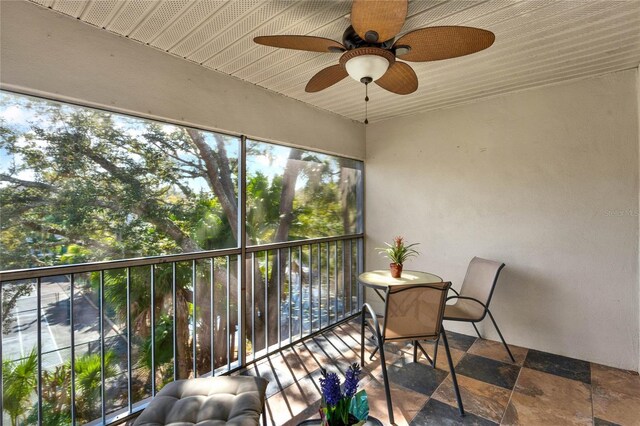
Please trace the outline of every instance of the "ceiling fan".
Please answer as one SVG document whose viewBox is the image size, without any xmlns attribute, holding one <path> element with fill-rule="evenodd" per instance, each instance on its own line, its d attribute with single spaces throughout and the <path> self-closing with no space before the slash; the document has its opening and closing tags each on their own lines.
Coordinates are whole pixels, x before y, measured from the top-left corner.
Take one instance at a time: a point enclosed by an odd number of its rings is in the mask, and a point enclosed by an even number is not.
<svg viewBox="0 0 640 426">
<path fill-rule="evenodd" d="M 254 42 L 267 46 L 316 52 L 341 53 L 339 63 L 321 70 L 311 78 L 305 88 L 305 92 L 317 92 L 332 86 L 348 76 L 367 85 L 372 82 L 391 92 L 402 95 L 413 93 L 418 87 L 418 79 L 413 69 L 407 63 L 399 61 L 418 62 L 434 61 L 462 56 L 477 52 L 490 47 L 496 38 L 492 32 L 477 28 L 461 26 L 444 26 L 423 28 L 412 31 L 395 40 L 395 36 L 399 33 L 405 23 L 408 7 L 408 0 L 353 0 L 350 18 L 352 25 L 347 28 L 343 35 L 342 43 L 322 37 L 291 35 L 262 36 L 254 38 Z"/>
</svg>

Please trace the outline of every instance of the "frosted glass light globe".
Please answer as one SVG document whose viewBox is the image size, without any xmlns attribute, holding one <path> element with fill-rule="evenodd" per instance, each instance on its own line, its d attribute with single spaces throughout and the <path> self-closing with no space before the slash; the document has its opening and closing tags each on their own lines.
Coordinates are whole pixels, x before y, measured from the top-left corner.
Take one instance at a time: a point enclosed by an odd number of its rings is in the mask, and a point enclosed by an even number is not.
<svg viewBox="0 0 640 426">
<path fill-rule="evenodd" d="M 390 64 L 386 58 L 376 55 L 362 55 L 351 58 L 347 61 L 345 65 L 348 74 L 354 79 L 359 82 L 364 78 L 369 77 L 373 81 L 377 80 L 385 74 Z"/>
</svg>

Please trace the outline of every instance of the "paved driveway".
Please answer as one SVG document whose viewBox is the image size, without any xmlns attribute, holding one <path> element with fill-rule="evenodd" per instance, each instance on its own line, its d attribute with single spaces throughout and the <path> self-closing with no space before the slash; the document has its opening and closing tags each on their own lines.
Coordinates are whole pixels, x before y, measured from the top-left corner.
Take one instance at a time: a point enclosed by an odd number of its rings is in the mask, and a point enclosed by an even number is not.
<svg viewBox="0 0 640 426">
<path fill-rule="evenodd" d="M 41 288 L 42 296 L 42 313 L 40 317 L 42 333 L 41 340 L 43 356 L 43 370 L 51 369 L 67 361 L 70 357 L 71 332 L 70 319 L 70 282 L 66 276 L 43 279 Z M 32 349 L 37 347 L 37 325 L 38 317 L 36 288 L 34 283 L 32 293 L 19 299 L 14 310 L 14 321 L 8 334 L 2 336 L 2 351 L 3 359 L 17 360 L 28 356 Z M 74 297 L 75 331 L 76 356 L 92 351 L 99 350 L 99 310 L 86 294 L 76 289 Z M 114 336 L 119 333 L 110 323 L 106 322 L 108 328 L 106 337 Z"/>
</svg>

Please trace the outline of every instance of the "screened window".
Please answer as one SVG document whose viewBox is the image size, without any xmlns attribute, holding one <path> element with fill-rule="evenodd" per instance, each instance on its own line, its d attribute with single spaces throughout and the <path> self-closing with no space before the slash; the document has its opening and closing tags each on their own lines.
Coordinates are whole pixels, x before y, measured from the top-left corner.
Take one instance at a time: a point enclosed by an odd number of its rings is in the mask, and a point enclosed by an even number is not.
<svg viewBox="0 0 640 426">
<path fill-rule="evenodd" d="M 281 146 L 249 140 L 247 144 L 247 229 L 249 245 L 258 245 L 268 243 L 353 234 L 362 232 L 362 166 L 361 162 L 300 149 Z"/>
<path fill-rule="evenodd" d="M 49 265 L 78 263 L 237 247 L 238 211 L 238 161 L 240 138 L 167 124 L 5 92 L 0 94 L 0 243 L 0 269 L 5 270 Z"/>
<path fill-rule="evenodd" d="M 172 380 L 227 372 L 357 313 L 362 299 L 356 276 L 362 271 L 362 163 L 338 157 L 5 92 L 0 92 L 0 272 L 0 313 L 4 395 L 18 395 L 2 407 L 3 422 L 37 424 L 39 417 L 53 424 L 82 424 L 98 421 L 108 425 L 116 414 L 129 413 Z M 246 218 L 240 216 L 239 194 L 246 189 Z M 240 221 L 245 220 L 247 247 L 241 248 Z M 133 261 L 75 265 L 90 262 L 139 258 Z M 37 267 L 67 264 L 55 272 Z M 284 241 L 275 248 L 260 245 Z M 244 164 L 246 179 L 238 182 Z"/>
</svg>

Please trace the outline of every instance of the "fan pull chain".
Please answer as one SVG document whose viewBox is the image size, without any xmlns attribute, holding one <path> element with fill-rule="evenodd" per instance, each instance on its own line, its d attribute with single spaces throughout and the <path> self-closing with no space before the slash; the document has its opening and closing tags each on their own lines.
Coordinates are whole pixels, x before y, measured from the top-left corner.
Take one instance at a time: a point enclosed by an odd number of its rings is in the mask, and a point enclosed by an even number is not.
<svg viewBox="0 0 640 426">
<path fill-rule="evenodd" d="M 369 99 L 368 94 L 368 82 L 365 82 L 365 117 L 364 124 L 368 124 L 368 103 Z"/>
</svg>

